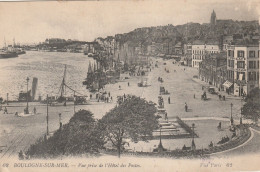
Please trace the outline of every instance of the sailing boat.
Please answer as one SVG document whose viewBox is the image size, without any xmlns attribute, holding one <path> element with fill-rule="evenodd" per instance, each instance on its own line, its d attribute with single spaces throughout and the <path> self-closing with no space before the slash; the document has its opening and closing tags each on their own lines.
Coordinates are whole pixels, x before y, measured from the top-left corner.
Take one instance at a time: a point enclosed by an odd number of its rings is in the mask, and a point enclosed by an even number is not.
<svg viewBox="0 0 260 172">
<path fill-rule="evenodd" d="M 88 97 L 84 95 L 71 88 L 71 87 L 67 85 L 65 81 L 66 77 L 67 66 L 65 65 L 64 73 L 61 85 L 59 91 L 60 95 L 57 100 L 58 103 L 60 103 L 64 102 L 64 104 L 62 105 L 66 106 L 66 102 L 69 101 L 74 101 L 75 104 L 81 104 L 86 103 L 86 101 L 85 97 Z M 65 97 L 66 92 L 66 88 L 70 90 L 74 93 L 74 97 Z M 75 93 L 76 93 L 82 96 L 76 96 Z"/>
</svg>

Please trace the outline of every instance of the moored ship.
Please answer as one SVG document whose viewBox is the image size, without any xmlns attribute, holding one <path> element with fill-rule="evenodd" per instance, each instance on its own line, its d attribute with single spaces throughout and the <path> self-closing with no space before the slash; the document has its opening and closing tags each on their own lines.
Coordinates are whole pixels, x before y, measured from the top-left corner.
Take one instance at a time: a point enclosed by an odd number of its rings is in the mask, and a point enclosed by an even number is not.
<svg viewBox="0 0 260 172">
<path fill-rule="evenodd" d="M 0 58 L 9 58 L 18 57 L 18 54 L 15 52 L 0 52 Z"/>
</svg>

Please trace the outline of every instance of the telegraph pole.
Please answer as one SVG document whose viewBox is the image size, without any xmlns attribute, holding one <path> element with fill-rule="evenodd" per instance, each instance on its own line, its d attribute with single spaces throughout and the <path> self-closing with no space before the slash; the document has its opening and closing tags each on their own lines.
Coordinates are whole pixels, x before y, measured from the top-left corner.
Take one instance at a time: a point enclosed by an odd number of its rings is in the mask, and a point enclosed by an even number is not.
<svg viewBox="0 0 260 172">
<path fill-rule="evenodd" d="M 75 99 L 76 101 L 75 93 L 75 89 L 74 92 L 74 115 L 75 113 Z"/>
<path fill-rule="evenodd" d="M 6 100 L 7 105 L 9 105 L 8 101 L 8 97 L 9 93 L 7 93 L 7 102 Z"/>
<path fill-rule="evenodd" d="M 49 118 L 48 113 L 48 103 L 49 105 L 48 97 L 48 93 L 47 95 L 47 114 L 46 118 L 47 124 L 47 137 L 49 134 L 49 129 L 48 126 L 49 128 L 48 123 Z"/>
<path fill-rule="evenodd" d="M 231 102 L 230 106 L 231 104 L 231 116 L 230 119 L 231 125 L 232 127 L 233 123 L 232 110 L 233 104 Z"/>
</svg>

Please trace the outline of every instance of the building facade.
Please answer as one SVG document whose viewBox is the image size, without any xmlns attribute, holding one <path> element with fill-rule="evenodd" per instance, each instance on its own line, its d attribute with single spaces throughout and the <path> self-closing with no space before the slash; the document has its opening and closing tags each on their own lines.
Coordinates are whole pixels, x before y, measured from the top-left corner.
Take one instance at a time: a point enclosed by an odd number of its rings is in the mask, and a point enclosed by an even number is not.
<svg viewBox="0 0 260 172">
<path fill-rule="evenodd" d="M 186 44 L 184 44 L 184 49 L 185 63 L 186 65 L 192 67 L 192 44 L 190 43 Z"/>
<path fill-rule="evenodd" d="M 218 53 L 220 52 L 219 45 L 217 43 L 211 44 L 206 44 L 202 42 L 198 43 L 196 43 L 192 45 L 192 67 L 199 68 L 199 65 L 201 61 L 205 59 L 206 54 L 213 54 Z"/>
<path fill-rule="evenodd" d="M 203 81 L 207 82 L 211 85 L 213 85 L 217 87 L 222 90 L 224 89 L 223 87 L 223 83 L 226 81 L 227 77 L 227 60 L 226 53 L 216 53 L 214 54 L 207 54 L 204 60 L 200 63 L 199 68 L 199 76 Z"/>
<path fill-rule="evenodd" d="M 227 53 L 227 78 L 230 83 L 232 83 L 231 89 L 229 88 L 231 92 L 232 93 L 237 96 L 247 95 L 250 91 L 256 87 L 259 87 L 259 45 L 251 45 L 235 44 L 237 45 L 232 45 L 228 46 Z"/>
</svg>

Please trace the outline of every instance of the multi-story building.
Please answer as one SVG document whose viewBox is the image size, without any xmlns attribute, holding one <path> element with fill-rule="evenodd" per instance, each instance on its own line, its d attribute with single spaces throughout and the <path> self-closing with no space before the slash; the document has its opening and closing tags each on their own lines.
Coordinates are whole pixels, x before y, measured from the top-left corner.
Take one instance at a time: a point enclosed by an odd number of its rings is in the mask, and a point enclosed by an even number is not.
<svg viewBox="0 0 260 172">
<path fill-rule="evenodd" d="M 228 45 L 230 45 L 233 41 L 233 35 L 225 35 L 227 36 L 223 36 L 223 43 L 222 48 L 223 46 L 223 51 L 227 51 Z"/>
<path fill-rule="evenodd" d="M 218 42 L 211 42 L 205 43 L 207 42 L 203 41 L 198 40 L 194 42 L 192 46 L 192 67 L 199 68 L 199 63 L 203 60 L 205 59 L 205 55 L 208 54 L 210 54 L 219 53 L 220 51 Z"/>
<path fill-rule="evenodd" d="M 150 45 L 148 45 L 147 50 L 149 54 L 154 55 L 162 54 L 164 51 L 164 45 L 161 43 L 152 42 L 152 44 Z"/>
<path fill-rule="evenodd" d="M 225 53 L 221 52 L 223 53 L 208 54 L 206 55 L 204 60 L 200 63 L 199 68 L 199 77 L 203 80 L 219 88 L 219 89 L 223 90 L 223 86 L 222 84 L 226 81 L 227 65 L 227 60 L 226 53 Z"/>
<path fill-rule="evenodd" d="M 174 49 L 174 54 L 177 55 L 182 55 L 183 54 L 182 43 L 181 42 L 177 42 L 179 43 L 175 44 Z"/>
<path fill-rule="evenodd" d="M 192 44 L 190 43 L 186 44 L 184 44 L 184 49 L 185 63 L 186 65 L 191 67 L 192 65 Z"/>
<path fill-rule="evenodd" d="M 246 95 L 254 88 L 259 86 L 259 45 L 257 44 L 240 43 L 236 43 L 236 44 L 228 46 L 227 53 L 227 77 L 228 81 L 227 81 L 223 84 L 229 92 L 230 92 L 237 96 Z"/>
</svg>

